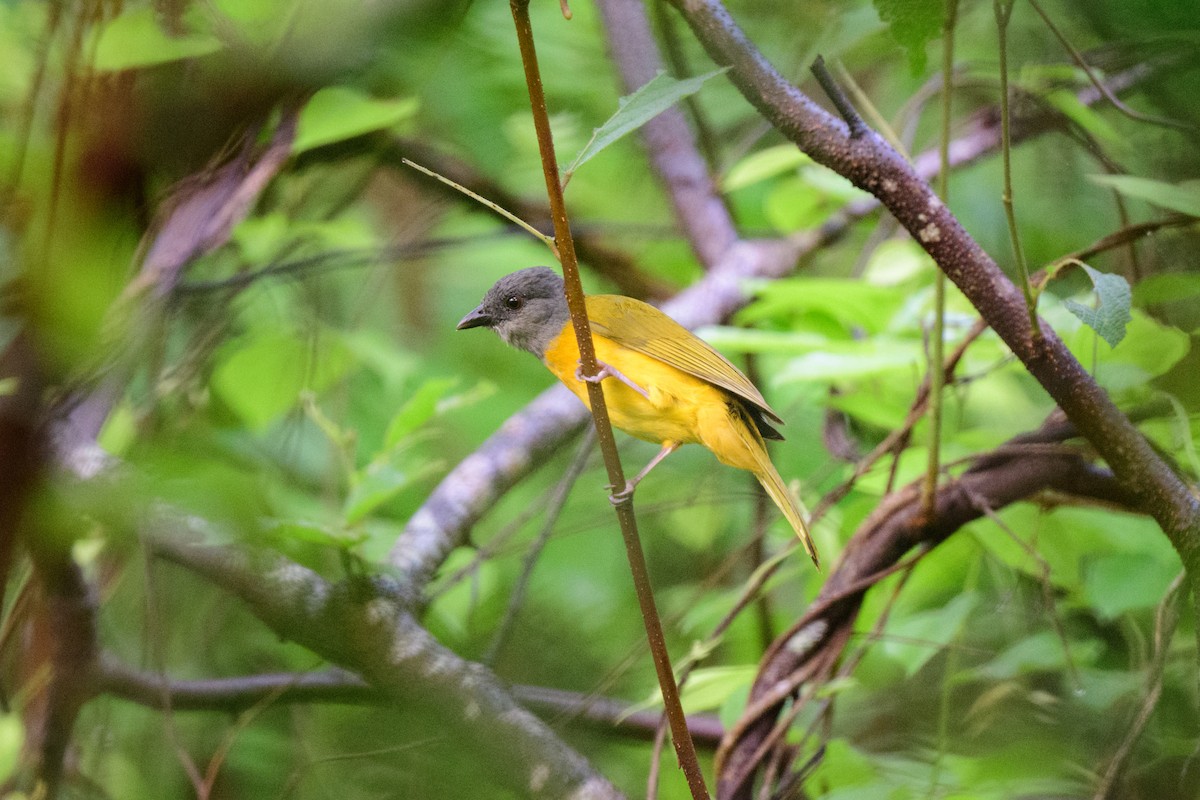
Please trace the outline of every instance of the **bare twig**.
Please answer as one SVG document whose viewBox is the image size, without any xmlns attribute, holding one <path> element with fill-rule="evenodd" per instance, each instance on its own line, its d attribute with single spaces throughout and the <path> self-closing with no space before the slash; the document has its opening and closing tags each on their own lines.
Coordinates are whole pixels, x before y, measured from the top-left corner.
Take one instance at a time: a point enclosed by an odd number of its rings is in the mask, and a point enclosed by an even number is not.
<svg viewBox="0 0 1200 800">
<path fill-rule="evenodd" d="M 1093 69 L 1065 35 L 1053 22 L 1036 0 L 1029 0 L 1030 4 L 1042 19 L 1044 23 L 1071 57 L 1078 67 L 1083 70 L 1092 84 L 1119 112 L 1132 119 L 1143 122 L 1188 131 L 1195 131 L 1195 126 L 1180 121 L 1139 112 L 1125 104 L 1107 87 L 1102 79 Z"/>
<path fill-rule="evenodd" d="M 553 493 L 545 506 L 545 520 L 535 540 L 530 544 L 523 560 L 522 570 L 514 585 L 503 617 L 482 660 L 484 664 L 492 665 L 498 655 L 502 651 L 524 601 L 525 592 L 535 566 L 553 531 L 572 488 L 585 467 L 595 442 L 594 432 L 589 430 L 582 439 L 577 452 L 566 472 L 557 484 Z"/>
<path fill-rule="evenodd" d="M 929 363 L 929 421 L 930 429 L 926 470 L 922 499 L 924 511 L 932 514 L 938 480 L 943 418 L 943 405 L 945 330 L 946 276 L 938 269 L 935 276 L 934 320 Z M 954 46 L 954 35 L 957 16 L 958 0 L 945 0 L 944 9 L 942 60 L 941 122 L 939 140 L 938 194 L 944 204 L 949 204 L 949 153 L 952 113 Z"/>
<path fill-rule="evenodd" d="M 529 0 L 510 0 L 529 95 L 555 231 L 555 241 L 562 266 L 568 305 L 580 355 L 580 367 L 584 376 L 596 376 L 600 370 L 596 357 L 559 175 L 528 10 Z M 707 800 L 708 794 L 680 701 L 640 542 L 631 494 L 613 503 L 623 539 L 666 711 L 671 723 L 673 743 L 694 800 Z M 606 405 L 603 389 L 598 381 L 587 381 L 589 405 L 614 498 L 626 483 Z"/>
<path fill-rule="evenodd" d="M 1003 182 L 1002 201 L 1008 226 L 1011 247 L 1027 309 L 1031 336 L 1035 340 L 1041 336 L 1041 328 L 1038 320 L 1036 299 L 1030 279 L 1016 219 L 1013 194 L 1011 167 L 1011 100 L 1008 81 L 1008 27 L 1016 0 L 992 0 L 999 40 L 1000 105 L 1001 111 L 1001 151 L 1003 167 Z"/>
<path fill-rule="evenodd" d="M 1172 583 L 1156 608 L 1154 635 L 1154 654 L 1147 673 L 1144 698 L 1121 743 L 1106 767 L 1093 795 L 1093 800 L 1105 800 L 1112 796 L 1117 781 L 1127 764 L 1134 747 L 1144 731 L 1161 696 L 1163 677 L 1172 638 L 1179 619 L 1180 595 L 1185 583 L 1186 573 L 1181 573 Z"/>
</svg>

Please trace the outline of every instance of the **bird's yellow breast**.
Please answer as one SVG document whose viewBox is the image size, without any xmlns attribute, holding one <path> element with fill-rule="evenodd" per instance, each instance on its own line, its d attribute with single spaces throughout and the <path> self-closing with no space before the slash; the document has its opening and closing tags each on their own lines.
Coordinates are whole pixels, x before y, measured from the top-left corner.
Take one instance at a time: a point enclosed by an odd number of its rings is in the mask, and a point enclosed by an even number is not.
<svg viewBox="0 0 1200 800">
<path fill-rule="evenodd" d="M 654 358 L 622 346 L 604 336 L 593 334 L 597 358 L 630 379 L 647 392 L 649 399 L 613 377 L 605 379 L 602 384 L 611 421 L 614 426 L 638 438 L 657 443 L 672 441 L 687 443 L 701 443 L 700 425 L 703 409 L 724 408 L 728 400 L 725 391 Z M 579 351 L 572 326 L 568 324 L 556 339 L 551 342 L 544 355 L 544 362 L 553 374 L 590 407 L 586 383 L 575 377 L 579 359 Z"/>
</svg>

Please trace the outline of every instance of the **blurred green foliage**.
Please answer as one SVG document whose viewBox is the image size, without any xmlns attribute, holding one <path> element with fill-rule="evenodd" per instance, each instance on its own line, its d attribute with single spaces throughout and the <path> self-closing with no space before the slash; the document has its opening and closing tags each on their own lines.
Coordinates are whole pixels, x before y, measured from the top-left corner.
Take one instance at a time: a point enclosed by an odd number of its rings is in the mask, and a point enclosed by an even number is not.
<svg viewBox="0 0 1200 800">
<path fill-rule="evenodd" d="M 0 277 L 13 300 L 0 323 L 0 346 L 28 324 L 56 385 L 110 385 L 118 398 L 98 438 L 122 465 L 97 486 L 56 477 L 35 508 L 65 538 L 99 588 L 101 644 L 127 662 L 186 679 L 320 668 L 317 657 L 278 639 L 226 596 L 176 568 L 145 564 L 136 542 L 158 503 L 198 516 L 211 539 L 280 551 L 338 581 L 352 571 L 383 572 L 386 552 L 438 480 L 553 379 L 534 359 L 453 324 L 502 273 L 549 259 L 543 247 L 469 205 L 432 197 L 379 154 L 402 136 L 439 148 L 518 196 L 539 199 L 543 182 L 507 3 L 411 1 L 387 4 L 270 0 L 128 4 L 98 21 L 71 7 L 17 0 L 0 3 L 0 163 L 4 182 Z M 860 667 L 829 691 L 837 701 L 810 793 L 829 798 L 1088 796 L 1144 699 L 1155 640 L 1154 613 L 1181 564 L 1153 522 L 1107 508 L 1023 503 L 971 524 L 923 560 L 896 597 L 893 577 L 868 594 L 853 650 L 864 649 Z M 755 300 L 729 324 L 702 333 L 733 358 L 752 353 L 765 395 L 789 422 L 773 459 L 811 504 L 853 472 L 821 446 L 826 410 L 841 412 L 864 453 L 903 421 L 924 375 L 934 269 L 922 250 L 871 216 L 783 281 L 747 285 Z M 180 752 L 203 767 L 232 736 L 216 797 L 506 797 L 431 720 L 394 710 L 315 705 L 269 708 L 242 727 L 224 713 L 157 712 L 105 697 L 89 705 L 76 730 L 78 797 L 193 797 Z M 1015 84 L 1074 121 L 1076 138 L 1049 134 L 1014 151 L 1017 216 L 1030 260 L 1041 267 L 1159 209 L 1195 215 L 1195 134 L 1153 127 L 1075 99 L 1088 83 L 1028 8 L 1018 4 L 1011 34 Z M 656 685 L 599 464 L 588 465 L 540 556 L 511 634 L 492 665 L 504 680 L 643 700 Z M 1079 270 L 1065 270 L 1041 297 L 1040 311 L 1125 409 L 1169 399 L 1173 414 L 1146 422 L 1147 435 L 1194 480 L 1200 400 L 1195 230 L 1159 232 L 1133 259 L 1120 249 L 1088 261 L 1133 283 L 1131 321 L 1114 347 L 1083 323 L 1098 301 Z M 690 447 L 663 464 L 639 491 L 639 513 L 672 651 L 681 657 L 726 614 L 754 566 L 746 553 L 755 496 L 748 479 Z M 842 62 L 913 153 L 935 146 L 936 105 L 913 102 L 933 76 L 941 4 L 827 0 L 786 4 L 730 2 L 751 37 L 798 83 L 816 51 Z M 223 247 L 192 264 L 168 302 L 134 315 L 121 300 L 158 204 L 176 182 L 204 171 L 248 129 L 264 140 L 287 102 L 310 96 L 292 158 Z M 714 78 L 695 95 L 718 139 L 717 181 L 746 236 L 784 235 L 817 227 L 862 194 L 773 135 L 725 79 Z M 471 660 L 488 653 L 552 488 L 572 455 L 570 446 L 502 499 L 434 579 L 422 621 L 444 644 Z M 701 274 L 638 143 L 629 136 L 600 151 L 570 182 L 574 226 L 598 232 L 651 276 L 682 288 Z M 576 152 L 617 108 L 619 88 L 592 5 L 576 3 L 568 24 L 553 3 L 534 3 L 534 22 L 560 157 Z M 1053 409 L 1044 393 L 990 332 L 969 347 L 948 394 L 943 460 L 954 475 L 964 459 L 1038 426 Z M 761 617 L 745 612 L 724 635 L 684 695 L 689 707 L 736 720 L 769 632 L 786 630 L 824 579 L 794 557 L 771 579 Z M 1129 764 L 1127 796 L 1194 796 L 1195 622 L 1185 617 L 1165 664 L 1163 698 Z M 1114 74 L 1198 33 L 1200 18 L 1172 13 L 1190 4 L 1112 2 L 1051 7 L 1073 42 Z M 880 463 L 816 526 L 815 539 L 828 564 L 892 486 L 918 478 L 926 465 L 924 421 L 894 465 Z M 995 101 L 996 39 L 990 3 L 964 1 L 960 10 L 958 115 Z M 985 159 L 954 174 L 949 204 L 988 251 L 1008 262 L 997 159 Z M 632 797 L 643 791 L 649 749 L 640 743 L 555 722 L 557 729 Z M 1180 61 L 1129 102 L 1167 115 L 1195 114 L 1196 64 Z M 18 760 L 20 702 L 0 718 L 0 771 Z M 975 321 L 970 304 L 951 290 L 947 328 L 952 347 Z M 769 516 L 764 547 L 771 554 L 791 541 L 785 522 Z M 710 65 L 678 19 L 673 21 L 695 74 Z M 667 752 L 661 798 L 686 797 Z M 628 465 L 646 461 L 654 447 L 622 438 Z M 587 274 L 589 290 L 611 290 L 603 276 Z M 796 743 L 813 718 L 802 715 L 790 735 Z"/>
</svg>

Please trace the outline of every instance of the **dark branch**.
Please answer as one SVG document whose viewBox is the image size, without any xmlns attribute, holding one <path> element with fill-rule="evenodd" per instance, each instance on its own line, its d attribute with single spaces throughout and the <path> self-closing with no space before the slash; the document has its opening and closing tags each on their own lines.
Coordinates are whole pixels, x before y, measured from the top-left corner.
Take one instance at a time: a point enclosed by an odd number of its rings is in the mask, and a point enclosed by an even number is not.
<svg viewBox="0 0 1200 800">
<path fill-rule="evenodd" d="M 1200 572 L 1200 504 L 1183 481 L 1155 451 L 1069 351 L 1049 326 L 1041 323 L 1036 336 L 1030 334 L 1027 308 L 1022 294 L 972 238 L 914 169 L 876 133 L 851 139 L 847 126 L 816 105 L 811 99 L 785 80 L 749 41 L 718 0 L 673 0 L 715 63 L 731 67 L 730 78 L 748 100 L 786 136 L 816 160 L 877 197 L 950 278 L 1103 457 L 1168 535 L 1190 572 Z"/>
<path fill-rule="evenodd" d="M 857 530 L 844 551 L 842 559 L 810 608 L 791 629 L 778 638 L 763 660 L 751 694 L 751 705 L 808 664 L 833 664 L 858 613 L 863 595 L 882 577 L 890 573 L 903 556 L 916 547 L 934 548 L 969 522 L 1008 505 L 1048 491 L 1135 508 L 1140 500 L 1110 473 L 1089 463 L 1081 451 L 1064 448 L 1030 450 L 1019 446 L 1060 440 L 1076 435 L 1072 424 L 1054 419 L 1041 430 L 1012 439 L 1001 453 L 986 454 L 960 477 L 938 488 L 932 517 L 923 516 L 919 485 L 915 483 L 887 498 Z M 760 767 L 756 756 L 783 702 L 767 703 L 760 717 L 741 726 L 744 734 L 723 744 L 725 770 L 718 780 L 720 798 L 746 798 L 754 772 Z"/>
<path fill-rule="evenodd" d="M 848 99 L 826 67 L 823 57 L 818 55 L 811 66 L 811 70 L 818 83 L 848 126 L 851 139 L 859 138 L 870 130 Z"/>
<path fill-rule="evenodd" d="M 120 698 L 151 708 L 177 711 L 240 712 L 269 700 L 281 704 L 314 704 L 389 705 L 389 698 L 353 673 L 336 669 L 305 673 L 277 673 L 202 680 L 167 679 L 156 674 L 134 670 L 110 657 L 104 657 L 97 672 L 94 685 L 96 693 Z M 557 728 L 565 722 L 579 721 L 597 729 L 613 731 L 643 739 L 652 739 L 660 717 L 657 711 L 630 711 L 630 704 L 624 701 L 543 687 L 518 685 L 512 687 L 512 694 L 519 702 L 545 718 Z M 716 747 L 724 733 L 720 720 L 708 715 L 692 715 L 688 720 L 690 733 L 697 744 L 710 748 Z"/>
</svg>

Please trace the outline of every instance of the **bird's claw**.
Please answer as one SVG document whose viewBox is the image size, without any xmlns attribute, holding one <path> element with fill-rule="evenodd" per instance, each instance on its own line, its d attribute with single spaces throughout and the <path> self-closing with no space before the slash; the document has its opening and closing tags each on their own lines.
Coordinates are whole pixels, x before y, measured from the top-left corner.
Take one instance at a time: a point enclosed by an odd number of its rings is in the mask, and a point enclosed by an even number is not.
<svg viewBox="0 0 1200 800">
<path fill-rule="evenodd" d="M 609 497 L 609 501 L 615 508 L 629 503 L 632 499 L 637 484 L 631 480 L 627 480 L 623 488 L 618 491 L 612 491 Z M 610 490 L 616 488 L 610 485 Z"/>
<path fill-rule="evenodd" d="M 599 384 L 606 378 L 615 378 L 643 396 L 646 400 L 651 400 L 648 392 L 628 377 L 608 364 L 601 362 L 597 362 L 599 369 L 594 375 L 584 375 L 582 363 L 577 368 L 575 372 L 576 380 Z"/>
</svg>

